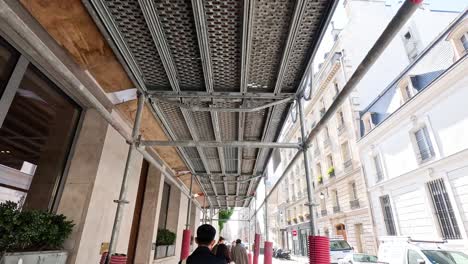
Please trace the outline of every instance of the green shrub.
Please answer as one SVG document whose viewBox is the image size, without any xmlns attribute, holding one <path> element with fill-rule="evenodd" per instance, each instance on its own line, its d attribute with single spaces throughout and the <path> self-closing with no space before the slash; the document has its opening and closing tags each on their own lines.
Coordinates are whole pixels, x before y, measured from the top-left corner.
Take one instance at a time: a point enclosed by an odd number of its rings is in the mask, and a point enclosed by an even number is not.
<svg viewBox="0 0 468 264">
<path fill-rule="evenodd" d="M 71 233 L 74 225 L 71 221 L 67 221 L 65 215 L 56 215 L 47 211 L 34 210 L 20 211 L 16 203 L 8 201 L 0 204 L 0 252 L 42 251 L 43 250 L 55 250 L 61 248 L 65 240 Z"/>
<path fill-rule="evenodd" d="M 323 183 L 323 179 L 322 175 L 319 175 L 318 178 L 318 183 L 321 184 Z"/>
<path fill-rule="evenodd" d="M 158 229 L 156 244 L 157 246 L 172 245 L 175 243 L 176 238 L 176 234 L 173 232 L 167 229 Z"/>
<path fill-rule="evenodd" d="M 333 166 L 331 167 L 327 170 L 327 173 L 329 176 L 334 175 L 335 170 Z"/>
</svg>

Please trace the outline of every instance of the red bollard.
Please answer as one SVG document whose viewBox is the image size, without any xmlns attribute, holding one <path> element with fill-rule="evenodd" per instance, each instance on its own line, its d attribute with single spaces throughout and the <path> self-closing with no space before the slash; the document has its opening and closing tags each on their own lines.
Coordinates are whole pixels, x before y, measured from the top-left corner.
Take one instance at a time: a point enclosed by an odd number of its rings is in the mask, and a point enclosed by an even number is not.
<svg viewBox="0 0 468 264">
<path fill-rule="evenodd" d="M 186 260 L 190 253 L 191 232 L 191 230 L 190 229 L 186 229 L 184 230 L 183 231 L 183 237 L 182 244 L 181 255 L 180 260 Z"/>
<path fill-rule="evenodd" d="M 253 258 L 252 253 L 250 250 L 248 253 L 248 264 L 252 264 L 252 256 Z"/>
<path fill-rule="evenodd" d="M 254 245 L 254 249 L 253 264 L 258 264 L 258 259 L 260 251 L 260 234 L 255 234 Z"/>
<path fill-rule="evenodd" d="M 329 264 L 330 262 L 330 250 L 329 241 L 328 237 L 322 236 L 310 236 L 308 237 L 309 247 L 309 263 L 320 264 Z"/>
<path fill-rule="evenodd" d="M 272 264 L 273 248 L 273 243 L 268 241 L 265 241 L 264 248 L 264 264 Z"/>
</svg>

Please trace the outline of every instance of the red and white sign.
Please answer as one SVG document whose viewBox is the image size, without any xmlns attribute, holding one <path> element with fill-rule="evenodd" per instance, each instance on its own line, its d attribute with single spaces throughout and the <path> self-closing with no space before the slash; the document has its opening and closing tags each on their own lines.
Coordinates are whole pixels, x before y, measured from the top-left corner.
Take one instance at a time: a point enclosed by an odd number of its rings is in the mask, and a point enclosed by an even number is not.
<svg viewBox="0 0 468 264">
<path fill-rule="evenodd" d="M 297 236 L 297 230 L 292 230 L 292 236 Z"/>
</svg>

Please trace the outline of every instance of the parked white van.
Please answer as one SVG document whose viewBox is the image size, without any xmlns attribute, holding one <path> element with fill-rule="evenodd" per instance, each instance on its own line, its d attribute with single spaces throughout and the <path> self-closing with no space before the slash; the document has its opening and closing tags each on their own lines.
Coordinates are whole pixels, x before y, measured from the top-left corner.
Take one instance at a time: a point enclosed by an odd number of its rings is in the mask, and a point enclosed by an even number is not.
<svg viewBox="0 0 468 264">
<path fill-rule="evenodd" d="M 378 260 L 381 262 L 385 262 L 391 264 L 468 264 L 468 255 L 461 252 L 450 249 L 446 245 L 446 241 L 414 240 L 408 237 L 382 237 L 378 239 L 380 242 L 378 254 Z"/>
</svg>

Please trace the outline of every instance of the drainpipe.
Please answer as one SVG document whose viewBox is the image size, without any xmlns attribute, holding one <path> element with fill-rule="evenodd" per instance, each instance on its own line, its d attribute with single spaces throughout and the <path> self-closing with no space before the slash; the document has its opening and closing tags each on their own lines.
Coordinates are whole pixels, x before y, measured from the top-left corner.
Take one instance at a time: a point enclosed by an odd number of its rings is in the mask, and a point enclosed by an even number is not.
<svg viewBox="0 0 468 264">
<path fill-rule="evenodd" d="M 125 166 L 124 173 L 122 180 L 120 192 L 118 200 L 114 200 L 115 203 L 117 203 L 117 208 L 116 212 L 109 245 L 109 252 L 108 256 L 106 260 L 106 264 L 109 264 L 113 254 L 115 253 L 116 244 L 120 229 L 123 213 L 124 205 L 130 202 L 126 200 L 127 198 L 128 177 L 130 173 L 130 168 L 134 158 L 136 147 L 136 143 L 140 135 L 140 128 L 141 120 L 144 104 L 146 99 L 145 96 L 138 92 L 138 105 L 131 137 L 131 141 L 129 145 L 128 153 Z"/>
</svg>

